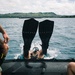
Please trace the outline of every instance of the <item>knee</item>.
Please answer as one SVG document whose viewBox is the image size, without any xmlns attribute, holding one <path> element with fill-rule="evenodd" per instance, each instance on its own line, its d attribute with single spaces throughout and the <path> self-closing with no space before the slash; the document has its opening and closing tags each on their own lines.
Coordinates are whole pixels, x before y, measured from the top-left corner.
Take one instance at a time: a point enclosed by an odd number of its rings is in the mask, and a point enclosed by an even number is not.
<svg viewBox="0 0 75 75">
<path fill-rule="evenodd" d="M 75 63 L 74 62 L 70 62 L 68 65 L 68 69 L 72 69 L 72 66 L 73 68 Z"/>
</svg>

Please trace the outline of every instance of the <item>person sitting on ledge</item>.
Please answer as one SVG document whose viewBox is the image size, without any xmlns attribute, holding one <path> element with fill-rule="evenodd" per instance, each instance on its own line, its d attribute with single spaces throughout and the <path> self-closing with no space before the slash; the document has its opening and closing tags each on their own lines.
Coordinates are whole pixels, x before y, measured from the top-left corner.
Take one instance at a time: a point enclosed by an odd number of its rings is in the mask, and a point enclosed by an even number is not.
<svg viewBox="0 0 75 75">
<path fill-rule="evenodd" d="M 8 35 L 1 25 L 0 26 L 0 33 L 2 33 L 2 35 L 4 39 L 5 40 L 0 39 L 0 75 L 2 74 L 2 72 L 1 74 L 2 70 L 1 66 L 7 53 L 8 49 L 8 44 L 7 44 L 9 40 L 9 36 Z"/>
</svg>

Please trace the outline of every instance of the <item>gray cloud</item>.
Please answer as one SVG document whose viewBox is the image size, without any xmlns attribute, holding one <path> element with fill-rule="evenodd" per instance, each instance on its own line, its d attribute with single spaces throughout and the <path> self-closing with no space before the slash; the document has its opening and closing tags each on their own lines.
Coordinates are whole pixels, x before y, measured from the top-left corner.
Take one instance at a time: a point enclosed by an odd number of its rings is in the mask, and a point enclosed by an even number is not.
<svg viewBox="0 0 75 75">
<path fill-rule="evenodd" d="M 57 14 L 68 14 L 66 15 L 71 14 L 69 15 L 74 14 L 75 14 L 75 9 L 74 11 L 75 7 L 75 3 L 74 0 L 70 1 L 72 0 L 0 0 L 0 13 L 6 13 L 19 12 L 55 12 Z"/>
</svg>

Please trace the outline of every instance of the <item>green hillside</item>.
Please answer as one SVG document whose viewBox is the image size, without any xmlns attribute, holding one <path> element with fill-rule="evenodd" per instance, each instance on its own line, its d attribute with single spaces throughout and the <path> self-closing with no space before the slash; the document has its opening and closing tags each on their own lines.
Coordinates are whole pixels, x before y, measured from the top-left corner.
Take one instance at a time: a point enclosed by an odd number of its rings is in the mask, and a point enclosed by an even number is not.
<svg viewBox="0 0 75 75">
<path fill-rule="evenodd" d="M 69 17 L 67 18 L 73 17 L 71 18 L 75 17 L 75 15 L 58 15 L 52 12 L 46 12 L 44 13 L 41 12 L 37 13 L 12 13 L 4 14 L 0 14 L 0 18 L 60 18 Z"/>
</svg>

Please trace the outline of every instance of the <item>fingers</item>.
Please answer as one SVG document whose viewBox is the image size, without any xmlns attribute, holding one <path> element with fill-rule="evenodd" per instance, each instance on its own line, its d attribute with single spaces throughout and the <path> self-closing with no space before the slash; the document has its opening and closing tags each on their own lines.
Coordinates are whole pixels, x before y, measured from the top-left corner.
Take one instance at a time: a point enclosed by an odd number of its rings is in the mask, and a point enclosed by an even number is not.
<svg viewBox="0 0 75 75">
<path fill-rule="evenodd" d="M 30 49 L 28 57 L 30 60 L 31 58 L 32 51 Z"/>
<path fill-rule="evenodd" d="M 4 38 L 4 42 L 7 43 L 9 42 L 9 38 Z"/>
<path fill-rule="evenodd" d="M 7 33 L 5 33 L 3 34 L 4 42 L 7 43 L 8 43 L 9 39 L 9 35 L 8 37 Z"/>
</svg>

